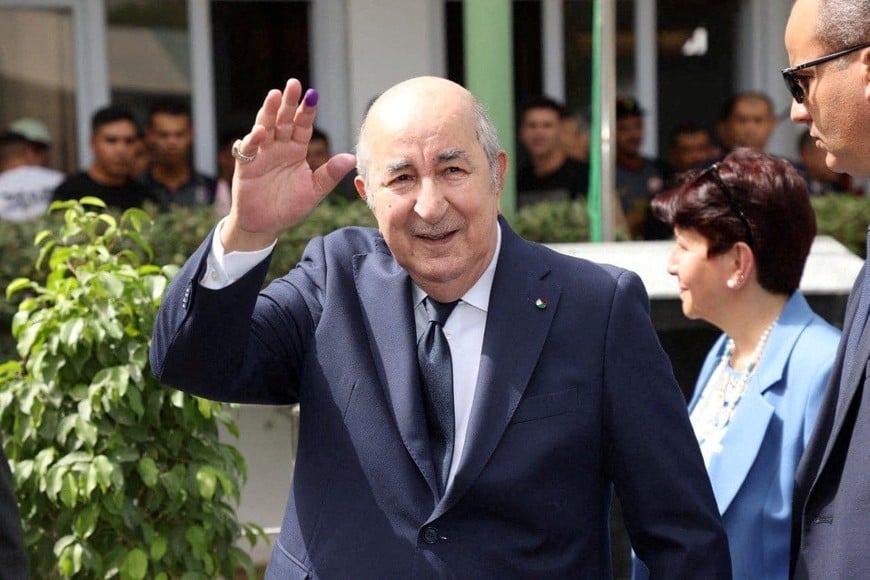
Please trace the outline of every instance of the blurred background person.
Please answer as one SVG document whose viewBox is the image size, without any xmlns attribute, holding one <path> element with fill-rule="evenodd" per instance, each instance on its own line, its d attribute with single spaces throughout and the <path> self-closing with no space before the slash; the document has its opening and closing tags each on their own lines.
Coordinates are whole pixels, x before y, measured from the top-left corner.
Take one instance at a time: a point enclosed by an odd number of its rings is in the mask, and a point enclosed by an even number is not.
<svg viewBox="0 0 870 580">
<path fill-rule="evenodd" d="M 6 133 L 0 137 L 0 221 L 28 221 L 44 214 L 52 198 L 53 191 L 66 178 L 63 173 L 38 164 L 38 159 L 33 156 L 28 141 L 23 137 L 15 133 Z"/>
<path fill-rule="evenodd" d="M 135 161 L 140 139 L 140 128 L 135 118 L 129 110 L 114 106 L 108 106 L 95 112 L 91 120 L 91 135 L 90 144 L 93 155 L 93 162 L 87 170 L 68 177 L 54 192 L 53 199 L 58 200 L 80 199 L 85 196 L 94 196 L 103 200 L 108 206 L 123 210 L 133 207 L 141 207 L 146 200 L 153 200 L 147 187 L 135 179 Z"/>
<path fill-rule="evenodd" d="M 773 104 L 769 97 L 763 93 L 752 91 L 747 91 L 734 94 L 725 101 L 721 107 L 717 129 L 719 139 L 723 149 L 722 155 L 726 155 L 731 150 L 738 147 L 747 147 L 762 152 L 766 151 L 770 138 L 776 127 L 776 122 Z"/>
<path fill-rule="evenodd" d="M 683 312 L 690 319 L 703 319 L 725 332 L 712 347 L 702 367 L 689 407 L 692 424 L 699 442 L 730 543 L 734 578 L 788 579 L 792 498 L 795 469 L 812 431 L 837 348 L 840 332 L 812 311 L 798 287 L 817 228 L 805 183 L 790 162 L 748 149 L 738 149 L 708 169 L 689 174 L 683 184 L 657 197 L 653 203 L 654 212 L 674 226 L 676 241 L 667 270 L 678 279 Z M 642 566 L 637 565 L 635 577 L 644 577 Z"/>
<path fill-rule="evenodd" d="M 216 194 L 217 179 L 194 170 L 191 154 L 191 147 L 194 136 L 191 114 L 187 105 L 179 101 L 166 100 L 155 103 L 150 110 L 146 132 L 146 139 L 151 155 L 151 163 L 142 180 L 151 190 L 153 195 L 158 199 L 162 209 L 167 210 L 172 206 L 197 206 L 214 204 Z"/>
<path fill-rule="evenodd" d="M 644 157 L 640 151 L 645 137 L 643 121 L 644 112 L 637 101 L 629 96 L 618 96 L 616 104 L 616 175 L 615 182 L 621 207 L 624 214 L 630 238 L 634 240 L 668 239 L 671 234 L 670 228 L 650 214 L 650 200 L 663 189 L 666 170 L 660 161 Z"/>
<path fill-rule="evenodd" d="M 852 190 L 852 178 L 847 174 L 835 172 L 828 167 L 825 160 L 827 154 L 825 150 L 816 145 L 816 139 L 811 136 L 808 128 L 800 137 L 798 143 L 798 148 L 800 159 L 795 165 L 807 183 L 811 195 L 848 194 L 860 195 L 860 193 Z"/>
<path fill-rule="evenodd" d="M 525 102 L 521 108 L 519 128 L 519 141 L 528 154 L 528 161 L 520 166 L 517 172 L 517 206 L 522 207 L 545 201 L 565 201 L 571 199 L 585 199 L 588 191 L 589 168 L 588 164 L 569 157 L 561 141 L 561 125 L 564 114 L 564 106 L 549 97 L 539 96 Z"/>
<path fill-rule="evenodd" d="M 328 161 L 332 154 L 329 136 L 321 129 L 314 127 L 307 151 L 306 160 L 313 171 Z M 332 193 L 323 200 L 329 203 L 348 203 L 354 201 L 359 198 L 356 188 L 354 184 L 354 180 L 357 174 L 355 168 L 342 179 Z"/>
<path fill-rule="evenodd" d="M 30 165 L 35 165 L 48 167 L 50 160 L 50 150 L 52 142 L 51 135 L 45 123 L 35 118 L 29 117 L 24 117 L 14 121 L 8 125 L 6 132 L 18 135 L 26 140 L 31 158 Z"/>
<path fill-rule="evenodd" d="M 588 124 L 583 116 L 578 112 L 570 113 L 565 110 L 560 122 L 560 139 L 562 147 L 568 157 L 588 164 L 590 139 Z"/>
<path fill-rule="evenodd" d="M 679 174 L 709 163 L 717 156 L 717 152 L 713 144 L 712 137 L 707 129 L 697 123 L 689 122 L 677 126 L 671 134 L 668 145 L 668 160 L 671 173 Z"/>
</svg>

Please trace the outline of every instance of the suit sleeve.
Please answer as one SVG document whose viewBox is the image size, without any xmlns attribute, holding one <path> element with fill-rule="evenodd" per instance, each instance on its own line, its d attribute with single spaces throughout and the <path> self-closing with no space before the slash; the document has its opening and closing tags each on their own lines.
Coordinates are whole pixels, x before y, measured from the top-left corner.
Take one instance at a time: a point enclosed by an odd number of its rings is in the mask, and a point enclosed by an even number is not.
<svg viewBox="0 0 870 580">
<path fill-rule="evenodd" d="M 623 510 L 623 516 L 636 554 L 649 568 L 651 578 L 731 579 L 731 570 L 728 544 L 702 458 L 688 418 L 684 398 L 675 380 L 669 360 L 660 345 L 649 317 L 648 297 L 636 274 L 626 271 L 619 275 L 612 304 L 605 346 L 603 408 L 607 449 L 607 465 Z"/>
<path fill-rule="evenodd" d="M 314 318 L 323 281 L 315 280 L 322 270 L 315 265 L 323 247 L 321 238 L 311 241 L 299 266 L 261 292 L 270 259 L 263 261 L 231 285 L 217 290 L 208 289 L 200 284 L 211 242 L 210 236 L 187 262 L 172 282 L 160 307 L 153 335 L 150 356 L 152 372 L 164 383 L 193 394 L 219 401 L 264 404 L 287 404 L 297 402 L 300 370 L 307 342 L 314 330 Z"/>
</svg>

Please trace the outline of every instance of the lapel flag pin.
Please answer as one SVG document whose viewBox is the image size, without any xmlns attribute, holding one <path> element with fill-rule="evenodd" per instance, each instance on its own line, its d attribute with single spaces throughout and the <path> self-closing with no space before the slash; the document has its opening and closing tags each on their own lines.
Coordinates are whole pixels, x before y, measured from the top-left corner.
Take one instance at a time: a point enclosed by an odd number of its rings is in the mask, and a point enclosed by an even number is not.
<svg viewBox="0 0 870 580">
<path fill-rule="evenodd" d="M 539 309 L 542 310 L 546 308 L 547 307 L 547 303 L 545 298 L 541 297 L 542 298 L 538 298 L 535 302 L 535 306 Z"/>
</svg>

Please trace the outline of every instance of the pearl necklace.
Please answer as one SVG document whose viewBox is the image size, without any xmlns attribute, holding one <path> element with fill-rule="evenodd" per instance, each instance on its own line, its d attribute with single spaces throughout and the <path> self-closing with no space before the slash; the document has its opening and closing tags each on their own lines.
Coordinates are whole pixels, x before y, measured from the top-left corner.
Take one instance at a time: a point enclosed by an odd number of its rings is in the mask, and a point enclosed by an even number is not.
<svg viewBox="0 0 870 580">
<path fill-rule="evenodd" d="M 753 373 L 757 366 L 766 345 L 770 333 L 778 320 L 778 317 L 766 328 L 760 336 L 744 373 L 748 377 Z M 733 339 L 729 337 L 723 353 L 723 361 L 736 371 L 736 367 L 732 363 L 732 358 L 735 347 Z"/>
<path fill-rule="evenodd" d="M 706 387 L 701 399 L 692 414 L 692 424 L 704 452 L 706 443 L 711 446 L 706 448 L 705 462 L 708 458 L 706 454 L 719 451 L 720 447 L 719 443 L 734 414 L 749 381 L 757 369 L 770 334 L 777 322 L 777 317 L 760 336 L 745 371 L 741 372 L 735 370 L 731 364 L 735 348 L 734 341 L 729 337 L 719 363 Z"/>
</svg>

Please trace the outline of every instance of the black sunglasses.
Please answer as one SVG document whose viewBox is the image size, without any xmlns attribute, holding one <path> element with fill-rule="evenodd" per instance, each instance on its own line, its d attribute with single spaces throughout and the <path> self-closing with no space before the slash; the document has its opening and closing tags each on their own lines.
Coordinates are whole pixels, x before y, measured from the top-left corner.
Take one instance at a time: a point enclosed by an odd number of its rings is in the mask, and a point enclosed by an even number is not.
<svg viewBox="0 0 870 580">
<path fill-rule="evenodd" d="M 713 164 L 706 170 L 699 175 L 699 178 L 708 173 L 709 173 L 717 186 L 726 197 L 729 205 L 734 214 L 740 219 L 746 230 L 746 242 L 754 251 L 754 239 L 750 224 L 744 213 L 737 204 L 734 198 L 732 190 L 726 184 L 721 176 L 719 167 L 720 165 L 718 162 Z"/>
<path fill-rule="evenodd" d="M 868 42 L 827 55 L 818 58 L 795 66 L 786 68 L 781 71 L 784 81 L 788 89 L 797 103 L 803 103 L 806 96 L 806 90 L 803 79 L 794 73 L 841 57 L 856 51 L 870 46 L 870 42 Z"/>
</svg>

